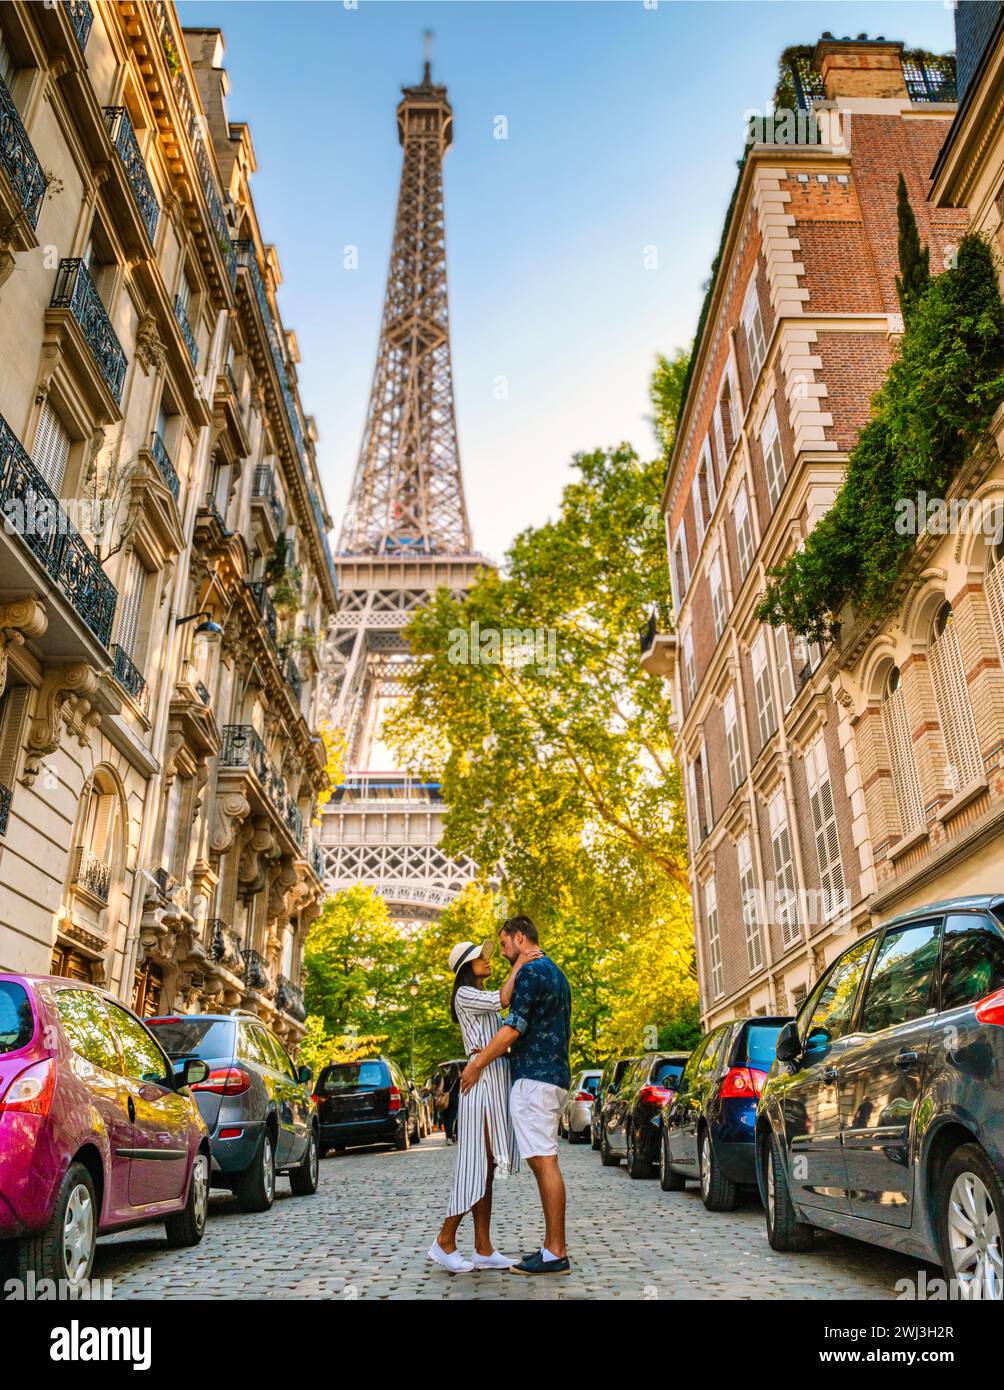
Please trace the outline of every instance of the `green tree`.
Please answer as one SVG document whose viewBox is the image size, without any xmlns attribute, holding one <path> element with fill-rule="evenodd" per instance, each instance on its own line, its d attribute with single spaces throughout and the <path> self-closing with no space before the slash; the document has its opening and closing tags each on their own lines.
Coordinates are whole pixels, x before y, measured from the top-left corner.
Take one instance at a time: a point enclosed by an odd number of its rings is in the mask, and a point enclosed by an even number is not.
<svg viewBox="0 0 1004 1390">
<path fill-rule="evenodd" d="M 676 426 L 689 367 L 690 353 L 678 348 L 671 358 L 658 353 L 655 367 L 650 380 L 649 395 L 655 411 L 654 424 L 658 442 L 667 458 L 671 452 L 675 438 Z"/>
<path fill-rule="evenodd" d="M 909 320 L 918 302 L 930 284 L 929 248 L 925 245 L 922 249 L 915 215 L 909 200 L 904 176 L 900 171 L 897 190 L 898 256 L 900 272 L 896 280 L 896 286 L 905 324 Z"/>
</svg>

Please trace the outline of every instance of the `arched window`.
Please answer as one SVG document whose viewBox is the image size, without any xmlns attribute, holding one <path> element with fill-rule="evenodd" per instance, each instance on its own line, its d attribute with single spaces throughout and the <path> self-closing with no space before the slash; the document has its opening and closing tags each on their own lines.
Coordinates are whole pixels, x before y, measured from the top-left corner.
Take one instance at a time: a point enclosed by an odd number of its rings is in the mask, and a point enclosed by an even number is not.
<svg viewBox="0 0 1004 1390">
<path fill-rule="evenodd" d="M 920 828 L 924 822 L 923 804 L 907 711 L 898 668 L 894 666 L 888 676 L 881 708 L 882 718 L 889 755 L 901 829 L 904 835 Z"/>
<path fill-rule="evenodd" d="M 98 770 L 94 776 L 88 793 L 78 846 L 74 882 L 102 903 L 107 903 L 112 882 L 117 843 L 121 833 L 119 800 L 114 784 Z"/>
<path fill-rule="evenodd" d="M 938 611 L 933 624 L 929 651 L 932 678 L 942 731 L 949 763 L 949 777 L 954 790 L 961 790 L 983 777 L 984 771 L 975 721 L 970 700 L 963 661 L 951 605 L 945 601 Z"/>
</svg>

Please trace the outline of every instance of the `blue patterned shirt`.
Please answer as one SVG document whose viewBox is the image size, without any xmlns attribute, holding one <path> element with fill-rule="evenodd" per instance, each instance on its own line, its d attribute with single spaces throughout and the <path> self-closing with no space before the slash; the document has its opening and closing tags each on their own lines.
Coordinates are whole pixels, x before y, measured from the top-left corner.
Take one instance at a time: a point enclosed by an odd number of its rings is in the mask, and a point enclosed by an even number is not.
<svg viewBox="0 0 1004 1390">
<path fill-rule="evenodd" d="M 513 1043 L 510 1052 L 512 1081 L 530 1078 L 568 1090 L 571 1082 L 569 1058 L 571 997 L 568 980 L 549 957 L 542 956 L 523 965 L 516 978 L 506 1023 L 521 1034 Z"/>
</svg>

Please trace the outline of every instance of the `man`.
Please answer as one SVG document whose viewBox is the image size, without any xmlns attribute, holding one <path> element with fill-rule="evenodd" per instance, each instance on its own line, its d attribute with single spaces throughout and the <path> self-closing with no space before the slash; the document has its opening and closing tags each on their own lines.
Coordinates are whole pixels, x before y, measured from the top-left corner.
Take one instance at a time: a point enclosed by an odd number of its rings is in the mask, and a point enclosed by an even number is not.
<svg viewBox="0 0 1004 1390">
<path fill-rule="evenodd" d="M 568 981 L 552 960 L 540 949 L 537 926 L 527 916 L 509 918 L 499 932 L 500 948 L 516 973 L 507 1019 L 484 1049 L 467 1064 L 460 1078 L 463 1091 L 471 1090 L 486 1065 L 509 1050 L 511 1066 L 510 1112 L 520 1154 L 525 1158 L 537 1182 L 545 1223 L 544 1246 L 523 1258 L 511 1271 L 521 1275 L 570 1274 L 565 1241 L 565 1189 L 557 1158 L 558 1119 L 571 1082 L 569 1059 L 571 998 Z"/>
</svg>

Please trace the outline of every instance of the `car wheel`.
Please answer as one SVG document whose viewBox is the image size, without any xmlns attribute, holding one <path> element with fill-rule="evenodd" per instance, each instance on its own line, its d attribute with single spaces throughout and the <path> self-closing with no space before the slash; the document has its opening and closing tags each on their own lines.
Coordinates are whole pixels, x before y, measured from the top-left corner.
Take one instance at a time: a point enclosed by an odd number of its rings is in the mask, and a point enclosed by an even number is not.
<svg viewBox="0 0 1004 1390">
<path fill-rule="evenodd" d="M 618 1166 L 621 1160 L 621 1156 L 613 1152 L 609 1144 L 609 1139 L 606 1130 L 604 1129 L 601 1140 L 600 1149 L 602 1166 Z"/>
<path fill-rule="evenodd" d="M 17 1273 L 22 1282 L 31 1273 L 39 1280 L 65 1281 L 71 1290 L 79 1289 L 90 1276 L 96 1243 L 99 1212 L 93 1180 L 86 1166 L 72 1162 L 61 1184 L 50 1220 L 44 1228 L 19 1241 L 17 1247 Z"/>
<path fill-rule="evenodd" d="M 683 1191 L 686 1186 L 686 1179 L 671 1168 L 668 1144 L 663 1130 L 660 1141 L 659 1176 L 662 1191 Z"/>
<path fill-rule="evenodd" d="M 975 1143 L 964 1145 L 952 1153 L 945 1166 L 939 1188 L 939 1222 L 944 1270 L 949 1280 L 955 1282 L 961 1298 L 971 1301 L 1004 1300 L 1004 1248 L 1001 1243 L 1004 1223 L 1004 1187 L 981 1147 Z"/>
<path fill-rule="evenodd" d="M 320 1152 L 316 1128 L 312 1126 L 310 1132 L 307 1148 L 302 1161 L 298 1167 L 290 1172 L 290 1187 L 294 1195 L 301 1196 L 313 1195 L 317 1190 L 319 1178 L 319 1162 Z"/>
<path fill-rule="evenodd" d="M 210 1185 L 210 1160 L 206 1154 L 199 1152 L 194 1159 L 190 1180 L 188 1196 L 184 1210 L 165 1219 L 165 1226 L 168 1245 L 176 1248 L 198 1245 L 202 1240 L 207 1222 Z"/>
<path fill-rule="evenodd" d="M 627 1168 L 629 1176 L 633 1179 L 644 1179 L 652 1176 L 652 1165 L 638 1153 L 634 1135 L 633 1127 L 629 1124 L 625 1135 Z"/>
<path fill-rule="evenodd" d="M 399 1151 L 407 1151 L 410 1146 L 410 1134 L 406 1123 L 401 1129 L 394 1142 L 394 1147 Z"/>
<path fill-rule="evenodd" d="M 241 1210 L 250 1213 L 267 1212 L 273 1205 L 275 1193 L 275 1169 L 274 1146 L 271 1133 L 263 1128 L 257 1152 L 247 1170 L 235 1176 L 233 1190 Z"/>
<path fill-rule="evenodd" d="M 791 1198 L 780 1145 L 772 1132 L 767 1141 L 765 1182 L 767 1235 L 771 1249 L 782 1252 L 802 1253 L 811 1249 L 813 1242 L 813 1228 L 799 1221 Z"/>
<path fill-rule="evenodd" d="M 723 1174 L 715 1156 L 714 1147 L 709 1130 L 706 1128 L 701 1131 L 699 1141 L 699 1158 L 701 1194 L 706 1209 L 717 1212 L 734 1210 L 738 1201 L 738 1186 Z"/>
</svg>

